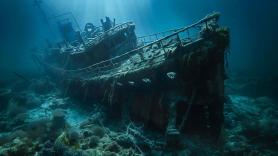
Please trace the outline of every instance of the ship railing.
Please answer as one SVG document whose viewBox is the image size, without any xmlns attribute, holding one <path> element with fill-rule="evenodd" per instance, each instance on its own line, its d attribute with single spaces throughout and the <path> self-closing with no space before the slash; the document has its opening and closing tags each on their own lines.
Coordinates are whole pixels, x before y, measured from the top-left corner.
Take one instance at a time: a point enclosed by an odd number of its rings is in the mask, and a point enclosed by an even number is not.
<svg viewBox="0 0 278 156">
<path fill-rule="evenodd" d="M 170 35 L 182 29 L 182 28 L 178 29 L 175 29 L 166 31 L 153 34 L 149 35 L 148 35 L 137 37 L 137 41 L 138 45 L 139 45 L 143 46 L 153 42 L 160 39 Z"/>
<path fill-rule="evenodd" d="M 171 47 L 175 47 L 192 43 L 192 42 L 200 40 L 200 30 L 203 29 L 208 29 L 210 22 L 216 22 L 218 19 L 220 15 L 219 13 L 214 13 L 210 15 L 209 15 L 204 18 L 193 24 L 178 30 L 175 32 L 167 36 L 157 40 L 153 42 L 123 54 L 101 62 L 92 65 L 84 68 L 73 70 L 66 70 L 60 69 L 61 71 L 71 77 L 77 77 L 81 78 L 85 76 L 87 77 L 87 76 L 91 78 L 103 75 L 112 71 L 115 71 L 119 69 L 123 63 L 136 54 L 140 56 L 147 52 L 153 52 L 157 50 L 155 49 L 160 49 L 164 51 L 163 55 L 168 55 L 169 53 L 168 48 Z M 159 58 L 160 55 L 155 56 Z M 143 61 L 147 61 L 149 60 L 145 60 Z"/>
</svg>

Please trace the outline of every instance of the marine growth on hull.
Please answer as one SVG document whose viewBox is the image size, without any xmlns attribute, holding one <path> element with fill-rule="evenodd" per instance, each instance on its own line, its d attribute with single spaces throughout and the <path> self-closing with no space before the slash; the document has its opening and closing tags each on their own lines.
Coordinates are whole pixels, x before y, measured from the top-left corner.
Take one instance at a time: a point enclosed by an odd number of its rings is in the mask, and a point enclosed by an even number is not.
<svg viewBox="0 0 278 156">
<path fill-rule="evenodd" d="M 128 156 L 145 155 L 180 155 L 221 154 L 224 140 L 224 105 L 225 99 L 224 88 L 226 55 L 229 44 L 229 32 L 227 28 L 218 25 L 220 13 L 211 13 L 193 24 L 182 28 L 140 37 L 135 34 L 135 24 L 131 22 L 117 24 L 115 19 L 106 18 L 102 20 L 100 28 L 90 23 L 86 24 L 83 32 L 76 31 L 68 20 L 59 21 L 59 28 L 63 38 L 61 42 L 49 45 L 44 54 L 35 54 L 31 57 L 44 72 L 44 78 L 33 80 L 16 73 L 21 80 L 8 86 L 0 92 L 1 108 L 1 116 L 0 155 L 84 155 L 109 156 L 124 155 Z M 195 138 L 201 138 L 213 146 L 207 145 L 200 150 L 197 146 L 202 147 L 203 143 L 196 141 Z"/>
</svg>

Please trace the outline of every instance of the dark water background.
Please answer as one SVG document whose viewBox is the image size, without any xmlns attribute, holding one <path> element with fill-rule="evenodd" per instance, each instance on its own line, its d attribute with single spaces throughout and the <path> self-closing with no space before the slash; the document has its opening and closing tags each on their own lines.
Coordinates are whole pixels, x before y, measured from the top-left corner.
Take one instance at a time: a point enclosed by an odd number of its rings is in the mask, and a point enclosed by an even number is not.
<svg viewBox="0 0 278 156">
<path fill-rule="evenodd" d="M 254 73 L 276 75 L 278 74 L 277 66 L 278 68 L 278 44 L 277 40 L 278 32 L 278 0 L 254 0 L 250 1 L 234 0 L 227 1 L 219 0 L 209 1 L 211 0 L 69 0 L 44 0 L 42 7 L 48 16 L 68 12 L 72 12 L 75 16 L 81 27 L 83 28 L 86 22 L 92 22 L 98 25 L 100 24 L 99 19 L 108 16 L 116 18 L 117 22 L 135 21 L 137 27 L 136 29 L 138 36 L 180 27 L 190 24 L 209 13 L 213 11 L 218 11 L 222 13 L 221 24 L 229 27 L 231 31 L 231 41 L 230 71 L 243 71 L 246 73 Z M 53 40 L 56 36 L 50 32 L 39 10 L 33 6 L 33 0 L 0 0 L 0 46 L 0 80 L 9 79 L 14 78 L 13 71 L 24 73 L 35 71 L 35 67 L 30 58 L 30 50 L 35 47 L 41 48 L 45 45 L 45 39 Z"/>
</svg>

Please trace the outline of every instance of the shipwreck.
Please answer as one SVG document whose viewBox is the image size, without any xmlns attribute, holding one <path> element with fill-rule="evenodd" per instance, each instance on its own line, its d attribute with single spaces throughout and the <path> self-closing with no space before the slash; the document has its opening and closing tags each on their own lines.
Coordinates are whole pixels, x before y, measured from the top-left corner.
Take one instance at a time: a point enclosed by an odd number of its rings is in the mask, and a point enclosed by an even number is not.
<svg viewBox="0 0 278 156">
<path fill-rule="evenodd" d="M 76 31 L 72 28 L 70 23 L 60 23 L 62 35 L 64 40 L 56 45 L 49 48 L 47 53 L 35 56 L 36 60 L 43 66 L 47 74 L 62 87 L 66 95 L 71 96 L 80 100 L 89 101 L 92 103 L 98 103 L 107 107 L 108 114 L 114 118 L 143 122 L 146 127 L 165 132 L 169 137 L 181 134 L 190 134 L 205 135 L 217 140 L 222 131 L 224 119 L 223 110 L 224 100 L 225 58 L 229 44 L 229 32 L 227 28 L 218 25 L 220 13 L 213 13 L 191 25 L 186 27 L 141 37 L 137 37 L 135 33 L 135 24 L 131 22 L 121 24 L 117 24 L 106 17 L 105 23 L 102 19 L 102 27 L 96 27 L 90 23 L 87 24 L 83 32 Z"/>
</svg>

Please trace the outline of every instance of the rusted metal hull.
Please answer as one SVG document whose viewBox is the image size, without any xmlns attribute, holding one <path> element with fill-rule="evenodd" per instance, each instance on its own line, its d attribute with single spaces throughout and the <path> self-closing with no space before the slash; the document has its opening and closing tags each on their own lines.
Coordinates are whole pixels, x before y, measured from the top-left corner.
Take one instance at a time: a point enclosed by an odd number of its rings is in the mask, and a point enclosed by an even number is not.
<svg viewBox="0 0 278 156">
<path fill-rule="evenodd" d="M 205 135 L 213 137 L 216 141 L 223 126 L 224 85 L 225 75 L 224 65 L 225 63 L 224 58 L 226 49 L 229 43 L 229 34 L 228 30 L 219 27 L 215 28 L 207 23 L 219 16 L 210 16 L 197 23 L 180 30 L 173 34 L 162 39 L 114 58 L 104 61 L 82 69 L 66 71 L 47 66 L 46 67 L 48 71 L 53 73 L 59 77 L 63 77 L 62 82 L 66 94 L 79 99 L 93 103 L 100 103 L 107 108 L 108 112 L 107 114 L 114 118 L 130 119 L 142 122 L 149 127 L 157 130 L 164 131 L 169 127 L 173 127 L 182 132 Z M 181 37 L 181 33 L 186 32 L 195 26 L 205 24 L 205 28 L 198 33 L 197 39 L 186 41 Z"/>
<path fill-rule="evenodd" d="M 126 118 L 126 114 L 131 119 L 145 123 L 148 127 L 164 131 L 169 123 L 169 118 L 171 115 L 171 111 L 175 111 L 175 126 L 180 128 L 181 131 L 189 133 L 202 134 L 213 137 L 215 139 L 217 138 L 223 125 L 224 85 L 225 74 L 224 69 L 224 58 L 226 46 L 222 46 L 217 35 L 210 38 L 201 40 L 185 47 L 178 47 L 172 57 L 158 66 L 133 72 L 117 77 L 87 81 L 79 80 L 76 79 L 71 81 L 68 91 L 69 94 L 83 100 L 94 101 L 105 105 L 109 108 L 111 116 L 121 118 Z M 170 79 L 166 74 L 173 71 L 176 75 L 175 79 Z M 175 108 L 170 107 L 172 101 L 175 101 Z M 141 80 L 148 78 L 152 82 L 145 82 Z"/>
</svg>

